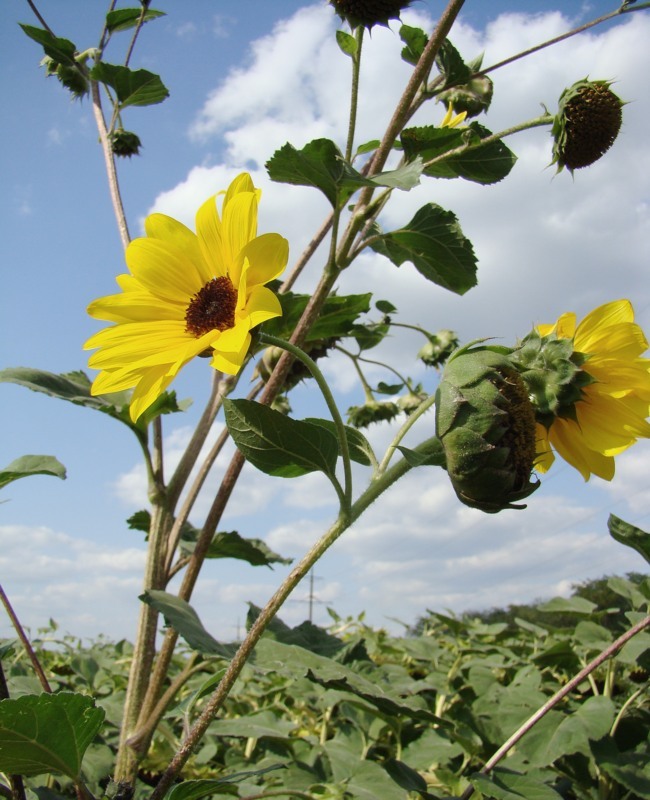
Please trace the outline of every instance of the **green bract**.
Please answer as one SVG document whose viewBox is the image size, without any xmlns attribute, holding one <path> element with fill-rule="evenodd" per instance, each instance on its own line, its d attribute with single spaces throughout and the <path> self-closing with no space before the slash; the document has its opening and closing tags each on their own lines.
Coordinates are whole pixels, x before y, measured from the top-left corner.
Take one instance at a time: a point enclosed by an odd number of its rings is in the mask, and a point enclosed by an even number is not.
<svg viewBox="0 0 650 800">
<path fill-rule="evenodd" d="M 514 503 L 531 494 L 540 483 L 530 480 L 535 458 L 535 416 L 527 391 L 515 366 L 504 353 L 488 347 L 468 345 L 456 351 L 447 362 L 437 393 L 436 404 L 436 428 L 446 456 L 446 467 L 454 489 L 460 500 L 467 505 L 492 514 L 506 508 L 524 508 Z"/>
</svg>

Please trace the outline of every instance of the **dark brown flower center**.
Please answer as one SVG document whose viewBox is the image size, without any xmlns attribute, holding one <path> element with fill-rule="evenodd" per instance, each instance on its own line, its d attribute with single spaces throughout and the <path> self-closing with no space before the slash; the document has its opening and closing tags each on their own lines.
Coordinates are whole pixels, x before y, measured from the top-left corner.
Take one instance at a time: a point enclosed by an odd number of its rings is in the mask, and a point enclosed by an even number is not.
<svg viewBox="0 0 650 800">
<path fill-rule="evenodd" d="M 221 331 L 234 327 L 235 323 L 235 313 L 237 301 L 237 292 L 228 276 L 213 279 L 202 287 L 192 298 L 187 308 L 185 316 L 186 326 L 186 331 L 197 338 L 208 332 L 216 330 Z"/>
</svg>

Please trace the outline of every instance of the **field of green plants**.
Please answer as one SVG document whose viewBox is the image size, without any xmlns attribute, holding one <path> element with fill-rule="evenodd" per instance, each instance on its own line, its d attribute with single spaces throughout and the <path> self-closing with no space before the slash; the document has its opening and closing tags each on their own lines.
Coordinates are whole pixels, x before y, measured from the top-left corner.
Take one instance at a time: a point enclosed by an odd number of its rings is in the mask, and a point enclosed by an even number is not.
<svg viewBox="0 0 650 800">
<path fill-rule="evenodd" d="M 511 734 L 532 714 L 618 636 L 649 612 L 650 578 L 633 574 L 577 586 L 572 597 L 539 604 L 456 617 L 430 611 L 400 637 L 364 625 L 363 618 L 343 620 L 332 611 L 329 631 L 306 622 L 293 629 L 276 620 L 258 646 L 253 660 L 245 667 L 221 717 L 211 725 L 200 750 L 189 760 L 181 782 L 171 791 L 172 800 L 190 800 L 199 796 L 254 798 L 277 797 L 376 800 L 464 797 L 552 799 L 557 797 L 628 800 L 650 797 L 650 632 L 640 632 L 563 699 L 511 751 L 487 777 L 478 771 Z M 105 721 L 83 758 L 83 775 L 92 794 L 120 799 L 120 786 L 110 781 L 132 648 L 129 643 L 99 639 L 89 644 L 58 634 L 54 622 L 34 639 L 37 652 L 54 692 L 89 694 L 105 712 Z M 180 677 L 175 699 L 156 732 L 152 748 L 140 771 L 142 797 L 172 756 L 204 700 L 221 675 L 235 647 L 216 643 L 198 624 L 187 636 L 193 645 L 177 656 L 173 681 Z M 16 642 L 4 641 L 0 649 L 9 695 L 15 699 L 41 690 L 25 652 Z M 58 775 L 27 778 L 28 797 L 47 800 L 74 795 L 73 785 Z M 249 625 L 258 610 L 251 607 Z"/>
</svg>

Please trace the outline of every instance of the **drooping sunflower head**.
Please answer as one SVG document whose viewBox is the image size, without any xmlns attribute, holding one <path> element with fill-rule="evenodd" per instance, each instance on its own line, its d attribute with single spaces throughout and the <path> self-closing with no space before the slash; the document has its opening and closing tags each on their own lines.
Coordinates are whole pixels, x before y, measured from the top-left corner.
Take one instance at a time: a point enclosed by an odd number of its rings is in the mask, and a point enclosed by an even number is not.
<svg viewBox="0 0 650 800">
<path fill-rule="evenodd" d="M 98 349 L 89 359 L 89 366 L 101 370 L 92 387 L 92 394 L 104 394 L 134 388 L 129 412 L 134 421 L 159 397 L 184 365 L 196 356 L 209 355 L 214 369 L 234 375 L 241 369 L 251 343 L 250 329 L 282 313 L 276 295 L 264 285 L 282 273 L 288 258 L 288 242 L 277 233 L 257 234 L 257 211 L 260 194 L 246 172 L 234 179 L 226 191 L 208 199 L 196 213 L 196 234 L 176 220 L 163 214 L 152 214 L 145 221 L 146 236 L 132 241 L 125 252 L 129 273 L 117 278 L 121 293 L 100 298 L 89 305 L 88 313 L 95 318 L 113 323 L 86 341 L 85 349 Z M 220 215 L 217 205 L 219 195 L 222 199 Z"/>
<path fill-rule="evenodd" d="M 412 0 L 329 0 L 335 11 L 343 21 L 347 21 L 352 29 L 362 26 L 370 29 L 377 24 L 387 26 L 390 19 L 399 19 L 401 11 L 409 6 Z"/>
<path fill-rule="evenodd" d="M 643 357 L 649 342 L 635 321 L 631 302 L 619 299 L 592 310 L 578 325 L 574 313 L 563 314 L 554 325 L 540 325 L 522 341 L 511 357 L 517 365 L 534 407 L 537 424 L 537 469 L 546 472 L 553 462 L 555 451 L 588 480 L 592 473 L 608 481 L 614 477 L 614 457 L 627 449 L 640 438 L 650 437 L 650 359 Z"/>
<path fill-rule="evenodd" d="M 553 123 L 552 132 L 554 140 L 552 164 L 558 164 L 558 172 L 565 167 L 571 171 L 591 165 L 603 156 L 612 145 L 617 137 L 622 123 L 622 107 L 624 103 L 610 90 L 611 82 L 585 79 L 577 82 L 563 92 L 560 97 L 558 111 Z"/>
<path fill-rule="evenodd" d="M 531 477 L 536 456 L 535 438 L 536 430 L 533 407 L 517 370 L 506 353 L 484 346 L 465 346 L 456 351 L 447 362 L 436 395 L 436 432 L 444 450 L 447 471 L 458 498 L 467 505 L 493 514 L 507 508 L 524 508 L 517 503 L 531 494 L 540 484 Z"/>
</svg>

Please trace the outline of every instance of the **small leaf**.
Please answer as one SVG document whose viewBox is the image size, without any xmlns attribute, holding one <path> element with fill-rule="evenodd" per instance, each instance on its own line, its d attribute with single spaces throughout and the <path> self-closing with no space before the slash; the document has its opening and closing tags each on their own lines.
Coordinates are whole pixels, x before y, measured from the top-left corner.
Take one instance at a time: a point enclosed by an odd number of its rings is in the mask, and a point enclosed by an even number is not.
<svg viewBox="0 0 650 800">
<path fill-rule="evenodd" d="M 67 691 L 54 694 L 26 695 L 13 699 L 0 700 L 0 771 L 5 773 L 32 776 L 44 773 L 61 773 L 75 780 L 79 778 L 83 755 L 101 727 L 104 719 L 104 710 L 96 707 L 93 698 Z"/>
<path fill-rule="evenodd" d="M 42 46 L 45 53 L 57 63 L 72 66 L 76 66 L 75 56 L 76 50 L 74 43 L 64 38 L 57 38 L 47 31 L 37 27 L 24 24 L 19 24 L 25 34 Z"/>
<path fill-rule="evenodd" d="M 356 462 L 365 466 L 370 466 L 375 459 L 373 451 L 370 444 L 364 435 L 357 429 L 346 425 L 344 426 L 351 460 Z M 338 436 L 336 426 L 332 420 L 328 420 L 316 418 L 306 418 L 305 421 L 316 425 L 320 425 L 330 431 L 334 436 Z M 339 454 L 341 453 L 339 446 Z"/>
<path fill-rule="evenodd" d="M 110 11 L 106 15 L 106 27 L 109 33 L 113 33 L 129 29 L 135 27 L 142 16 L 144 23 L 166 15 L 165 12 L 149 9 L 145 10 L 143 14 L 143 8 L 124 8 Z"/>
<path fill-rule="evenodd" d="M 169 96 L 169 92 L 162 82 L 160 76 L 143 69 L 133 70 L 127 67 L 100 62 L 91 69 L 90 74 L 92 79 L 108 85 L 115 90 L 119 103 L 120 109 L 130 106 L 146 106 L 162 102 Z"/>
<path fill-rule="evenodd" d="M 276 770 L 285 768 L 284 764 L 274 764 L 263 769 L 243 771 L 226 775 L 219 779 L 186 780 L 174 785 L 166 800 L 196 800 L 226 790 L 228 786 L 249 778 L 261 775 Z M 233 792 L 238 797 L 238 791 Z"/>
<path fill-rule="evenodd" d="M 359 145 L 356 150 L 356 155 L 361 155 L 373 152 L 378 148 L 381 142 L 377 139 L 374 139 Z"/>
<path fill-rule="evenodd" d="M 456 216 L 450 211 L 445 210 L 433 203 L 429 203 L 420 209 L 409 223 L 399 230 L 381 234 L 369 242 L 372 249 L 388 258 L 398 266 L 410 260 L 419 272 L 430 281 L 458 294 L 463 294 L 476 284 L 476 259 L 471 242 L 463 234 Z"/>
<path fill-rule="evenodd" d="M 375 302 L 375 307 L 382 313 L 387 315 L 396 312 L 397 308 L 389 301 L 383 300 L 379 300 Z"/>
<path fill-rule="evenodd" d="M 49 475 L 65 479 L 67 474 L 65 468 L 54 456 L 40 455 L 25 455 L 13 461 L 6 467 L 0 471 L 0 488 L 15 480 L 32 475 Z"/>
<path fill-rule="evenodd" d="M 611 536 L 617 541 L 635 550 L 650 564 L 650 533 L 638 528 L 631 524 L 626 522 L 611 513 L 608 520 L 608 529 Z"/>
<path fill-rule="evenodd" d="M 380 380 L 375 391 L 382 394 L 392 395 L 396 395 L 401 391 L 404 386 L 404 383 L 394 384 L 387 384 Z"/>
<path fill-rule="evenodd" d="M 237 447 L 251 464 L 267 474 L 282 477 L 297 477 L 315 471 L 323 471 L 330 479 L 334 477 L 338 452 L 338 443 L 335 436 L 321 426 L 307 422 L 294 420 L 268 407 L 252 401 L 240 399 L 224 401 L 226 424 Z"/>
<path fill-rule="evenodd" d="M 217 532 L 213 537 L 205 557 L 214 559 L 223 558 L 231 558 L 245 561 L 253 566 L 266 566 L 271 568 L 273 563 L 278 563 L 287 565 L 292 563 L 292 559 L 282 557 L 270 549 L 263 540 L 255 538 L 244 538 L 235 531 L 229 532 Z M 187 525 L 183 531 L 181 541 L 183 550 L 187 553 L 193 552 L 198 533 L 197 529 Z"/>
<path fill-rule="evenodd" d="M 407 159 L 422 157 L 424 174 L 431 177 L 451 179 L 459 177 L 484 185 L 497 183 L 509 174 L 516 162 L 516 156 L 499 138 L 482 146 L 481 141 L 492 135 L 490 131 L 476 121 L 464 128 L 439 128 L 428 126 L 407 129 L 402 132 L 401 139 Z M 456 154 L 449 152 L 461 147 L 467 148 Z"/>
<path fill-rule="evenodd" d="M 221 656 L 225 658 L 230 658 L 234 651 L 233 647 L 221 644 L 209 634 L 202 624 L 198 615 L 189 603 L 174 595 L 161 590 L 147 590 L 139 599 L 152 607 L 163 615 L 168 625 L 178 632 L 191 648 L 203 654 Z"/>
<path fill-rule="evenodd" d="M 459 52 L 449 39 L 445 39 L 436 56 L 436 65 L 444 79 L 443 87 L 466 83 L 471 76 L 472 72 L 469 67 L 465 64 Z"/>
<path fill-rule="evenodd" d="M 405 43 L 405 47 L 401 50 L 401 56 L 403 60 L 412 65 L 416 65 L 420 58 L 428 41 L 428 38 L 424 30 L 403 24 L 400 28 L 399 35 L 401 40 Z"/>
<path fill-rule="evenodd" d="M 346 55 L 352 57 L 356 56 L 358 49 L 358 43 L 355 37 L 341 30 L 336 30 L 336 41 L 341 51 Z"/>
<path fill-rule="evenodd" d="M 470 777 L 471 782 L 485 797 L 494 798 L 494 800 L 558 800 L 561 796 L 551 787 L 532 776 L 518 773 L 501 768 L 495 768 L 490 776 L 475 774 Z"/>
<path fill-rule="evenodd" d="M 538 611 L 548 613 L 553 612 L 566 613 L 571 613 L 589 615 L 597 608 L 596 604 L 580 596 L 574 596 L 569 598 L 556 597 L 542 604 L 538 605 Z"/>
</svg>

